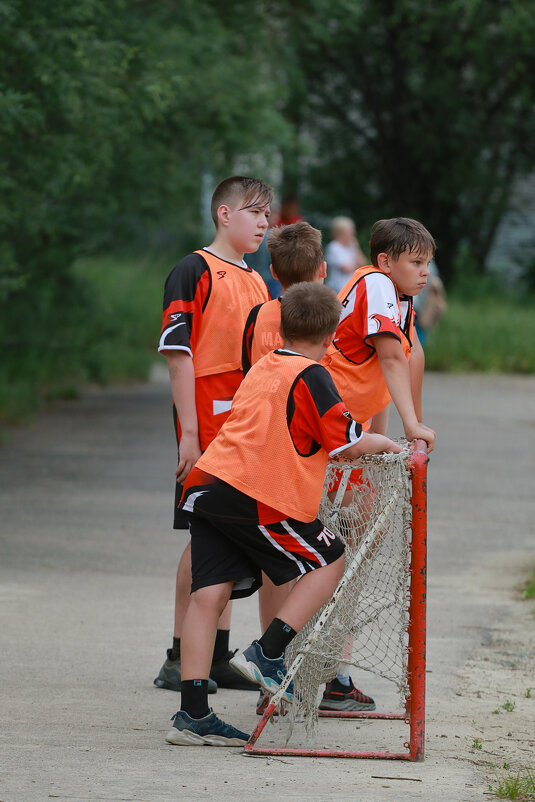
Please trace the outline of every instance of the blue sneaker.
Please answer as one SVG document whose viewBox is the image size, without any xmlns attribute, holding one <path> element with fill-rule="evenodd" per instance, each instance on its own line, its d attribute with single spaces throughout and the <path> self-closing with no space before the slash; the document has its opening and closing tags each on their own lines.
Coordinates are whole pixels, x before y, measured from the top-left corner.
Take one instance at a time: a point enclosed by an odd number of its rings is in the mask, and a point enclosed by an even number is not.
<svg viewBox="0 0 535 802">
<path fill-rule="evenodd" d="M 286 675 L 286 669 L 284 665 L 283 657 L 272 659 L 265 657 L 259 643 L 256 639 L 243 653 L 236 655 L 229 661 L 234 670 L 251 681 L 258 684 L 272 696 L 279 688 Z M 291 703 L 293 699 L 293 682 L 290 683 L 283 696 L 285 700 Z"/>
<path fill-rule="evenodd" d="M 229 747 L 244 746 L 249 739 L 249 735 L 224 722 L 217 717 L 211 708 L 209 714 L 200 719 L 193 719 L 184 711 L 178 711 L 172 718 L 173 726 L 166 736 L 166 741 L 174 745 L 201 745 L 222 746 Z"/>
</svg>

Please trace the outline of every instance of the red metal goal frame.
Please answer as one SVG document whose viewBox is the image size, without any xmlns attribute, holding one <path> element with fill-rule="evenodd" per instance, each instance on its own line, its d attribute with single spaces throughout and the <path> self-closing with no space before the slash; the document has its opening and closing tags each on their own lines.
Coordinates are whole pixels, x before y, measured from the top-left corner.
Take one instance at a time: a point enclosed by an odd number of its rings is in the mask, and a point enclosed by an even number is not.
<svg viewBox="0 0 535 802">
<path fill-rule="evenodd" d="M 411 541 L 408 660 L 407 664 L 409 693 L 406 700 L 404 713 L 375 713 L 339 711 L 321 711 L 319 715 L 323 717 L 340 718 L 401 719 L 410 727 L 409 741 L 404 743 L 406 752 L 333 750 L 325 749 L 280 747 L 257 747 L 256 743 L 266 724 L 273 714 L 277 705 L 272 701 L 267 707 L 245 747 L 245 753 L 255 755 L 274 755 L 379 759 L 393 759 L 413 761 L 424 760 L 425 712 L 426 637 L 426 591 L 427 577 L 426 573 L 427 505 L 427 469 L 428 459 L 425 441 L 418 440 L 412 445 L 408 463 L 411 479 L 412 536 Z"/>
</svg>

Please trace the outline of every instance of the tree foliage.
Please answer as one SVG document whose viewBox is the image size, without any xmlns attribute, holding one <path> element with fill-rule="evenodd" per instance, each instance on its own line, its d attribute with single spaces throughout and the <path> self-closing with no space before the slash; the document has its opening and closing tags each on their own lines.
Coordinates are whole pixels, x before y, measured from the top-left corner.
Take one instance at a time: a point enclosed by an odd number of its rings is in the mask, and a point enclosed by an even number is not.
<svg viewBox="0 0 535 802">
<path fill-rule="evenodd" d="M 184 211 L 198 207 L 198 172 L 207 164 L 213 173 L 224 170 L 234 154 L 258 146 L 261 131 L 273 132 L 277 124 L 268 91 L 251 78 L 251 66 L 233 36 L 210 9 L 210 4 L 184 0 L 179 4 L 91 0 L 47 2 L 43 0 L 9 0 L 0 4 L 0 44 L 3 56 L 0 65 L 0 239 L 2 243 L 3 291 L 12 290 L 31 277 L 57 277 L 70 263 L 74 255 L 111 234 L 120 235 L 122 224 L 146 224 L 177 212 L 170 207 L 180 201 Z"/>
<path fill-rule="evenodd" d="M 301 169 L 301 181 L 312 206 L 327 213 L 343 208 L 367 227 L 375 218 L 396 215 L 414 216 L 423 220 L 438 239 L 441 267 L 448 279 L 461 245 L 481 270 L 517 177 L 533 167 L 535 160 L 534 48 L 535 12 L 531 4 L 518 0 L 451 0 L 439 4 L 416 0 L 298 0 L 289 15 L 281 3 L 279 22 L 285 21 L 287 52 L 294 76 L 297 63 L 305 100 L 300 109 L 302 141 L 310 152 Z"/>
<path fill-rule="evenodd" d="M 277 153 L 282 164 L 281 189 L 299 190 L 308 210 L 325 214 L 350 213 L 364 231 L 376 218 L 400 214 L 422 218 L 439 242 L 438 262 L 447 281 L 461 252 L 481 270 L 517 179 L 535 166 L 535 10 L 526 0 L 452 0 L 432 4 L 419 0 L 260 0 L 253 4 L 240 0 L 166 0 L 157 4 L 141 0 L 56 0 L 0 0 L 0 339 L 10 382 L 20 367 L 20 354 L 36 348 L 36 340 L 80 360 L 91 349 L 87 334 L 81 336 L 77 321 L 90 317 L 95 303 L 81 276 L 70 271 L 74 259 L 81 254 L 115 249 L 157 226 L 181 232 L 184 244 L 198 238 L 201 176 L 209 174 L 216 180 L 234 169 L 235 163 L 265 166 L 270 154 Z"/>
</svg>

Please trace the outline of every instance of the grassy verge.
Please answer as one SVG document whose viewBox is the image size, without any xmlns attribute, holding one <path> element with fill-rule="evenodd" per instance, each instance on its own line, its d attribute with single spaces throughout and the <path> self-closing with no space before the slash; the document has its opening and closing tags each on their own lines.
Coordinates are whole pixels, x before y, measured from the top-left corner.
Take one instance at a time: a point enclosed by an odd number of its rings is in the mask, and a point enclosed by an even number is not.
<svg viewBox="0 0 535 802">
<path fill-rule="evenodd" d="M 56 398 L 77 398 L 84 383 L 93 382 L 102 384 L 145 379 L 155 359 L 157 340 L 161 323 L 161 308 L 163 283 L 172 263 L 168 258 L 144 256 L 135 258 L 96 258 L 80 260 L 74 266 L 69 276 L 69 286 L 65 290 L 65 303 L 59 298 L 48 299 L 41 297 L 33 310 L 28 327 L 16 328 L 23 333 L 11 342 L 9 338 L 9 320 L 5 321 L 3 334 L 6 345 L 0 371 L 0 422 L 14 424 L 30 416 L 44 401 Z M 20 310 L 12 310 L 13 319 L 20 314 Z"/>
<path fill-rule="evenodd" d="M 525 772 L 519 772 L 516 774 L 506 774 L 500 777 L 495 786 L 490 786 L 489 791 L 495 795 L 498 799 L 514 800 L 518 802 L 526 802 L 535 798 L 535 775 L 532 771 L 528 770 Z"/>
<path fill-rule="evenodd" d="M 531 599 L 535 598 L 535 571 L 534 571 L 531 579 L 523 590 L 522 595 L 524 599 Z"/>
<path fill-rule="evenodd" d="M 470 302 L 454 298 L 450 300 L 448 311 L 435 329 L 431 331 L 426 342 L 426 369 L 441 371 L 466 372 L 470 371 L 516 373 L 535 373 L 535 347 L 534 304 L 526 301 L 521 303 L 495 295 Z"/>
</svg>

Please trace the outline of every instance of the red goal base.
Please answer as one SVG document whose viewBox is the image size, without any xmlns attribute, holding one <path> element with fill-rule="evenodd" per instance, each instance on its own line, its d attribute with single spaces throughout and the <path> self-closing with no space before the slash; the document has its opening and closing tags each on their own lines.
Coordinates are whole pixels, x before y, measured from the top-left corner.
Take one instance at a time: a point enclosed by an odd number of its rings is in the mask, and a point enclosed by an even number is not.
<svg viewBox="0 0 535 802">
<path fill-rule="evenodd" d="M 372 751 L 354 751 L 350 750 L 279 747 L 257 747 L 256 743 L 262 731 L 276 709 L 276 705 L 272 703 L 268 705 L 244 749 L 245 754 L 265 756 L 322 757 L 405 760 L 417 762 L 424 760 L 425 718 L 426 625 L 426 548 L 427 526 L 427 468 L 428 460 L 425 441 L 417 440 L 413 445 L 409 459 L 412 489 L 411 497 L 412 517 L 411 562 L 411 575 L 409 617 L 408 672 L 409 695 L 406 700 L 406 713 L 388 713 L 341 711 L 319 711 L 318 717 L 348 719 L 377 719 L 400 720 L 410 727 L 409 740 L 402 745 L 408 750 L 404 752 Z"/>
</svg>

